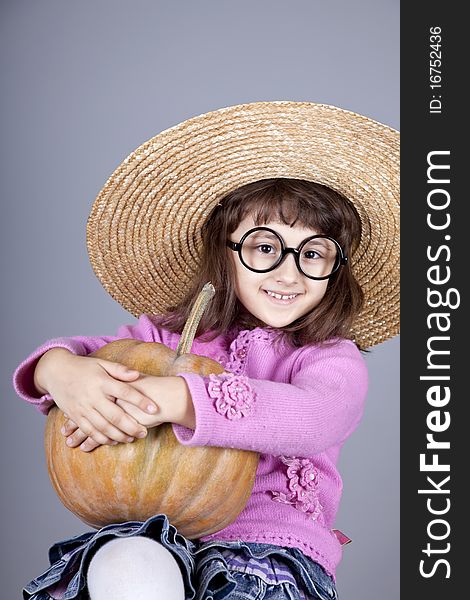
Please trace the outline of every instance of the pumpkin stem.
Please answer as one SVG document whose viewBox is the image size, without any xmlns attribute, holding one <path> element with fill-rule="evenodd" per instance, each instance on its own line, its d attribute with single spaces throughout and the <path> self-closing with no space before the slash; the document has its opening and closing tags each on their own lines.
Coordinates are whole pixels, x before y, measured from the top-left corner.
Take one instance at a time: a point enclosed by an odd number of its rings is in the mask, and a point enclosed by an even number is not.
<svg viewBox="0 0 470 600">
<path fill-rule="evenodd" d="M 209 302 L 215 294 L 215 289 L 211 282 L 207 282 L 203 287 L 201 291 L 198 295 L 183 329 L 179 343 L 176 350 L 176 356 L 178 357 L 182 354 L 189 353 L 191 349 L 198 326 L 204 312 Z"/>
</svg>

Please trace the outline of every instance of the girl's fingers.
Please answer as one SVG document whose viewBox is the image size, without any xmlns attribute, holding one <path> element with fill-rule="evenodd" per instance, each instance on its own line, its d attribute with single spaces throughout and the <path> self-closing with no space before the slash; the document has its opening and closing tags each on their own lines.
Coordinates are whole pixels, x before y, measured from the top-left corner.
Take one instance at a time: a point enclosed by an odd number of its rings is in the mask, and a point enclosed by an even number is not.
<svg viewBox="0 0 470 600">
<path fill-rule="evenodd" d="M 61 433 L 66 436 L 68 436 L 75 432 L 78 427 L 76 423 L 70 419 L 68 419 L 64 424 L 62 428 L 61 429 Z"/>
<path fill-rule="evenodd" d="M 123 409 L 126 413 L 134 418 L 137 422 L 146 427 L 153 427 L 157 425 L 161 424 L 161 422 L 156 422 L 156 417 L 152 416 L 130 403 L 126 401 L 121 399 L 117 399 L 115 404 Z"/>
<path fill-rule="evenodd" d="M 91 438 L 87 437 L 84 442 L 80 445 L 80 450 L 84 451 L 85 452 L 89 452 L 100 446 L 100 445 Z M 112 442 L 112 446 L 113 445 L 117 444 L 117 442 Z"/>
<path fill-rule="evenodd" d="M 109 402 L 108 401 L 106 409 L 106 416 L 105 416 L 99 412 L 99 408 L 93 409 L 88 413 L 88 417 L 93 426 L 111 439 L 120 442 L 133 442 L 135 437 L 144 438 L 147 434 L 146 428 L 137 423 L 133 418 L 126 415 L 124 411 L 113 403 Z M 126 422 L 129 420 L 132 426 L 132 430 L 135 434 L 129 434 L 119 426 L 119 428 L 113 425 L 107 413 L 114 413 L 118 411 L 124 415 Z M 121 419 L 120 414 L 116 419 Z"/>
<path fill-rule="evenodd" d="M 86 417 L 79 417 L 80 426 L 70 418 L 66 421 L 61 429 L 62 434 L 70 440 L 68 443 L 71 447 L 75 447 L 84 441 L 85 438 L 89 436 L 96 442 L 100 444 L 109 444 L 113 441 L 120 442 L 128 442 L 133 441 L 135 437 L 145 437 L 147 433 L 146 427 L 142 424 L 140 424 L 112 401 L 108 399 L 103 399 L 101 403 L 95 408 L 89 407 L 86 413 Z M 113 422 L 118 424 L 114 426 Z"/>
<path fill-rule="evenodd" d="M 75 447 L 79 445 L 81 450 L 88 452 L 93 450 L 102 444 L 97 443 L 90 437 L 83 433 L 73 421 L 69 420 L 62 429 L 62 433 L 65 435 L 70 436 L 70 441 L 66 443 L 71 447 Z M 116 445 L 118 442 L 111 439 L 108 439 L 107 445 Z M 63 433 L 65 429 L 66 433 Z M 72 434 L 76 434 L 73 437 Z"/>
<path fill-rule="evenodd" d="M 141 375 L 137 370 L 131 369 L 120 363 L 109 361 L 102 359 L 98 359 L 98 362 L 103 369 L 112 377 L 115 379 L 119 379 L 125 381 L 134 381 Z"/>
<path fill-rule="evenodd" d="M 122 439 L 122 434 L 126 434 L 127 437 L 140 438 L 145 437 L 147 431 L 145 427 L 137 422 L 133 417 L 129 415 L 120 407 L 114 402 L 108 400 L 95 408 L 108 423 L 104 427 L 103 431 L 113 439 L 117 439 L 117 441 L 127 441 L 126 439 Z M 115 438 L 112 432 L 111 426 L 121 432 L 121 437 Z"/>
<path fill-rule="evenodd" d="M 100 431 L 86 418 L 81 417 L 79 428 L 71 435 L 66 440 L 66 444 L 70 447 L 75 447 L 80 445 L 87 437 L 91 437 L 96 442 L 100 445 L 110 444 L 113 441 Z"/>
<path fill-rule="evenodd" d="M 78 446 L 87 439 L 88 435 L 87 433 L 84 433 L 81 429 L 77 428 L 73 433 L 66 438 L 65 442 L 69 447 L 73 448 Z"/>
<path fill-rule="evenodd" d="M 114 398 L 118 398 L 132 404 L 144 412 L 154 415 L 159 411 L 159 407 L 151 400 L 131 385 L 121 382 L 115 381 L 109 392 Z"/>
</svg>

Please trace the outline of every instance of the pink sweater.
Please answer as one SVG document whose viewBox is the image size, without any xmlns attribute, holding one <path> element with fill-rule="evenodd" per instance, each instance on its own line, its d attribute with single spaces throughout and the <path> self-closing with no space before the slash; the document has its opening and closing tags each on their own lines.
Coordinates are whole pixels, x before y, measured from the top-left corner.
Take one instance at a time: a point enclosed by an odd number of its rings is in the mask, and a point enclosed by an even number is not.
<svg viewBox="0 0 470 600">
<path fill-rule="evenodd" d="M 174 432 L 181 443 L 190 446 L 223 446 L 258 451 L 261 455 L 253 491 L 245 508 L 236 520 L 226 528 L 201 540 L 241 540 L 297 548 L 320 564 L 333 576 L 341 557 L 341 544 L 332 529 L 342 490 L 342 481 L 336 467 L 341 446 L 356 427 L 361 417 L 367 388 L 367 374 L 364 360 L 354 344 L 346 339 L 322 347 L 315 345 L 295 348 L 286 342 L 275 343 L 276 331 L 257 328 L 252 330 L 233 329 L 209 343 L 195 339 L 191 352 L 213 358 L 223 365 L 230 374 L 205 377 L 194 374 L 182 374 L 189 386 L 196 413 L 196 430 L 173 425 Z M 120 327 L 117 336 L 59 338 L 48 341 L 18 366 L 14 376 L 14 385 L 18 395 L 46 414 L 53 403 L 51 396 L 39 397 L 33 383 L 34 369 L 40 356 L 51 347 L 64 347 L 76 354 L 87 355 L 114 339 L 127 338 L 159 342 L 175 350 L 180 336 L 158 327 L 156 319 L 143 314 L 136 325 Z"/>
</svg>

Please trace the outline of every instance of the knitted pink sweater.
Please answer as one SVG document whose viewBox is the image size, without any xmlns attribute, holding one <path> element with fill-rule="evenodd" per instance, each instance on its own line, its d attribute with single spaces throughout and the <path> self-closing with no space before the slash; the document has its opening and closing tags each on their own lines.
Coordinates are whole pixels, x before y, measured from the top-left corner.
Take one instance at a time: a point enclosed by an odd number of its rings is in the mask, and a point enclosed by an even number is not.
<svg viewBox="0 0 470 600">
<path fill-rule="evenodd" d="M 205 377 L 194 374 L 182 374 L 189 387 L 196 412 L 196 427 L 194 431 L 178 425 L 172 426 L 180 443 L 190 446 L 206 445 L 239 448 L 261 452 L 261 456 L 252 494 L 245 508 L 234 523 L 224 529 L 201 540 L 242 540 L 297 548 L 320 564 L 333 576 L 341 555 L 341 544 L 332 529 L 342 490 L 342 482 L 336 466 L 341 446 L 356 427 L 361 417 L 367 386 L 367 374 L 365 364 L 356 346 L 349 340 L 336 340 L 333 344 L 295 348 L 286 342 L 277 340 L 276 330 L 256 328 L 242 331 L 234 329 L 210 342 L 195 340 L 191 352 L 211 357 L 221 363 L 230 374 Z M 51 396 L 39 397 L 33 383 L 34 369 L 40 356 L 50 348 L 61 346 L 78 355 L 87 355 L 107 343 L 119 338 L 134 338 L 139 340 L 160 342 L 175 350 L 180 336 L 158 327 L 156 319 L 143 314 L 136 325 L 120 327 L 117 336 L 59 338 L 45 342 L 15 370 L 14 383 L 17 394 L 46 414 L 53 403 Z"/>
</svg>

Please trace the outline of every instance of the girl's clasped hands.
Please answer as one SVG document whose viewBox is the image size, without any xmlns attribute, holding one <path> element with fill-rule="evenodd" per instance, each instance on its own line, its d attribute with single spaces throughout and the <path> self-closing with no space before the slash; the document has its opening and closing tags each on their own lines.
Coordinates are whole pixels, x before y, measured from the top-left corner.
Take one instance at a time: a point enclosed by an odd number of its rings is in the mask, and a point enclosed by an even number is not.
<svg viewBox="0 0 470 600">
<path fill-rule="evenodd" d="M 121 364 L 93 357 L 76 356 L 63 348 L 55 348 L 42 355 L 35 372 L 35 385 L 40 392 L 50 394 L 59 408 L 63 411 L 67 418 L 62 430 L 67 445 L 88 452 L 101 445 L 115 445 L 121 442 L 127 443 L 146 437 L 148 429 L 169 422 L 195 428 L 195 419 L 193 405 L 184 379 L 180 377 L 158 377 L 140 373 Z"/>
</svg>

